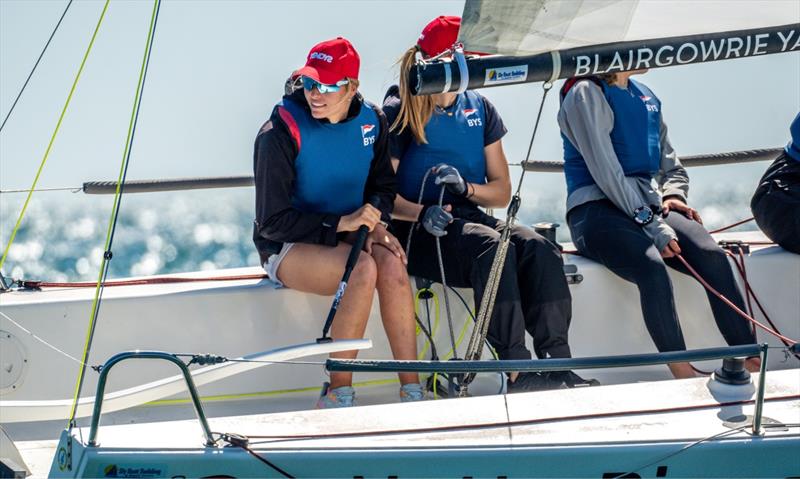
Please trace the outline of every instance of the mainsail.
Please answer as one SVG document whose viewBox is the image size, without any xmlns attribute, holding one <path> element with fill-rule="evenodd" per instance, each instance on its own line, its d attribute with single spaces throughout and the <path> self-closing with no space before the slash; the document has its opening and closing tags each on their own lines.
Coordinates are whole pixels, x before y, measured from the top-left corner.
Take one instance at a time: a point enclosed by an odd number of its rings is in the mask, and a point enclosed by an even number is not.
<svg viewBox="0 0 800 479">
<path fill-rule="evenodd" d="M 694 1 L 596 0 L 572 1 L 550 0 L 508 0 L 500 2 L 485 0 L 466 0 L 459 39 L 466 51 L 486 53 L 490 56 L 469 59 L 459 67 L 457 62 L 441 61 L 421 64 L 411 71 L 411 84 L 417 94 L 429 94 L 456 90 L 460 87 L 479 88 L 514 83 L 549 81 L 575 76 L 739 58 L 800 50 L 800 3 L 794 0 L 740 1 L 698 0 Z M 461 82 L 462 75 L 468 75 L 468 82 Z"/>
</svg>

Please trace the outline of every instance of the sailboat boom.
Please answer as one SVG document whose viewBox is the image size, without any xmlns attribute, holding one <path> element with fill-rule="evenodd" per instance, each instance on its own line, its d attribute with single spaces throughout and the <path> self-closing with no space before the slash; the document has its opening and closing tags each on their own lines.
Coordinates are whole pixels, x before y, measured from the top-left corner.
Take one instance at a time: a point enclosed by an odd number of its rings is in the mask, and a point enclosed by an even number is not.
<svg viewBox="0 0 800 479">
<path fill-rule="evenodd" d="M 771 27 L 645 40 L 628 41 L 580 47 L 531 55 L 515 56 L 494 55 L 467 59 L 468 89 L 475 89 L 522 83 L 541 82 L 578 76 L 595 75 L 633 70 L 647 69 L 789 52 L 800 51 L 800 23 Z M 445 61 L 418 64 L 410 70 L 409 84 L 414 95 L 435 94 L 457 90 L 464 73 L 455 62 Z"/>
</svg>

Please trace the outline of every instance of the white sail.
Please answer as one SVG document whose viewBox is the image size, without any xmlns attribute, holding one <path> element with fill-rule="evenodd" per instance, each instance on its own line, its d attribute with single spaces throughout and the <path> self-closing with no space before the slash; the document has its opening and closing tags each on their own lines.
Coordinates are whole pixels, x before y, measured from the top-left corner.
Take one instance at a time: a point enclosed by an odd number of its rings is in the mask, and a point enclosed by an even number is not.
<svg viewBox="0 0 800 479">
<path fill-rule="evenodd" d="M 556 50 L 626 41 L 663 38 L 752 29 L 791 24 L 800 22 L 800 2 L 796 0 L 733 1 L 727 0 L 522 0 L 466 0 L 459 37 L 468 51 L 515 56 L 536 54 Z M 755 48 L 754 40 L 742 39 L 741 50 Z M 795 44 L 800 36 L 786 40 Z"/>
</svg>

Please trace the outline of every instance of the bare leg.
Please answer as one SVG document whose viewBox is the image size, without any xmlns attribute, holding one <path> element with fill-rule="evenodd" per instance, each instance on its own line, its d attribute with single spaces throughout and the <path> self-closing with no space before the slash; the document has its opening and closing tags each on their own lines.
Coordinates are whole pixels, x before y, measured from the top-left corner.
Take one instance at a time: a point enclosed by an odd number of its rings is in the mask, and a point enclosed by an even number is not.
<svg viewBox="0 0 800 479">
<path fill-rule="evenodd" d="M 383 325 L 389 341 L 394 358 L 400 360 L 417 360 L 416 332 L 412 294 L 408 274 L 401 260 L 386 248 L 378 245 L 373 245 L 372 252 L 377 268 L 377 278 L 376 287 L 378 292 Z M 401 384 L 419 383 L 418 373 L 398 373 Z"/>
<path fill-rule="evenodd" d="M 668 366 L 673 375 L 676 379 L 680 379 L 691 378 L 696 377 L 696 373 L 689 363 L 669 363 Z"/>
<path fill-rule="evenodd" d="M 287 287 L 301 291 L 330 296 L 334 295 L 342 276 L 351 245 L 343 243 L 335 247 L 299 243 L 294 245 L 281 263 L 277 272 L 278 277 Z M 335 339 L 359 339 L 363 337 L 370 311 L 375 288 L 376 274 L 376 265 L 371 256 L 362 252 L 349 280 L 347 289 L 338 308 L 331 330 L 331 336 Z M 330 373 L 330 388 L 352 385 L 352 373 L 347 372 Z M 353 359 L 358 355 L 356 350 L 330 354 L 334 358 Z"/>
</svg>

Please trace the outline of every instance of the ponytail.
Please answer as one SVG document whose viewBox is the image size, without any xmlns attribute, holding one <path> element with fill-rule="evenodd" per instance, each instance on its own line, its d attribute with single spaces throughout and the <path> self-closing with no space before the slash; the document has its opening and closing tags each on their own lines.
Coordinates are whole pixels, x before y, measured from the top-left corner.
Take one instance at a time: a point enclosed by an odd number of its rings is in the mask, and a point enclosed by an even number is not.
<svg viewBox="0 0 800 479">
<path fill-rule="evenodd" d="M 435 104 L 431 95 L 417 96 L 412 95 L 409 86 L 409 74 L 416 61 L 416 55 L 419 50 L 416 45 L 406 51 L 399 60 L 400 66 L 399 93 L 400 91 L 401 107 L 398 116 L 389 130 L 401 132 L 407 128 L 410 129 L 417 144 L 427 144 L 425 133 L 425 126 L 432 116 Z"/>
</svg>

